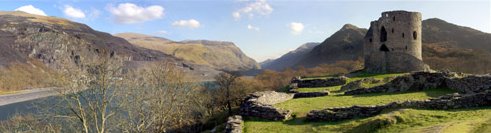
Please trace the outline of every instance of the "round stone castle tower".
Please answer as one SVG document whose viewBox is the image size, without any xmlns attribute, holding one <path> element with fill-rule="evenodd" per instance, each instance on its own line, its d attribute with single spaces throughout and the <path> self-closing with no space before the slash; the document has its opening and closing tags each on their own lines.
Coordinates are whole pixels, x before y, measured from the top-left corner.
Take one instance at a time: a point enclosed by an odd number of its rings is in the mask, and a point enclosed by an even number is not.
<svg viewBox="0 0 491 133">
<path fill-rule="evenodd" d="M 383 12 L 381 17 L 377 21 L 372 21 L 369 29 L 364 39 L 364 47 L 365 69 L 367 72 L 374 73 L 390 73 L 401 72 L 424 71 L 429 69 L 428 66 L 423 63 L 422 58 L 422 40 L 421 31 L 422 33 L 421 13 L 417 12 L 399 11 L 391 11 L 387 12 Z"/>
</svg>

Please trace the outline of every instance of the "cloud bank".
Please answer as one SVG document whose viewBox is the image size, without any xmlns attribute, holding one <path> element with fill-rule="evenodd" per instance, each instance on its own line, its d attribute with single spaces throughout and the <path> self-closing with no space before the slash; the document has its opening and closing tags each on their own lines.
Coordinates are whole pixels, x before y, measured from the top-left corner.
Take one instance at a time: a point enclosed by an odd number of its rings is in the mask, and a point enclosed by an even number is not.
<svg viewBox="0 0 491 133">
<path fill-rule="evenodd" d="M 31 14 L 39 15 L 43 16 L 47 16 L 45 12 L 42 10 L 37 8 L 32 5 L 24 5 L 26 6 L 22 6 L 14 10 L 16 11 L 20 11 L 25 12 Z"/>
<path fill-rule="evenodd" d="M 175 21 L 171 24 L 174 26 L 181 27 L 185 27 L 193 29 L 195 28 L 199 28 L 200 26 L 200 22 L 194 19 L 190 19 L 188 20 L 181 20 Z"/>
<path fill-rule="evenodd" d="M 270 5 L 266 0 L 257 0 L 257 1 L 247 4 L 246 6 L 240 9 L 239 9 L 232 13 L 232 16 L 237 20 L 241 19 L 242 16 L 247 16 L 250 18 L 254 17 L 256 15 L 268 15 L 272 13 L 273 9 Z"/>
<path fill-rule="evenodd" d="M 146 7 L 142 7 L 134 4 L 132 3 L 123 3 L 116 6 L 118 7 L 113 7 L 112 5 L 108 7 L 108 11 L 113 15 L 116 22 L 126 24 L 140 23 L 143 22 L 162 18 L 164 15 L 164 9 L 163 7 L 158 5 L 154 5 Z"/>
<path fill-rule="evenodd" d="M 81 19 L 86 17 L 85 13 L 80 9 L 76 8 L 73 7 L 69 5 L 65 5 L 63 11 L 63 13 L 67 16 L 72 18 L 76 18 Z"/>
</svg>

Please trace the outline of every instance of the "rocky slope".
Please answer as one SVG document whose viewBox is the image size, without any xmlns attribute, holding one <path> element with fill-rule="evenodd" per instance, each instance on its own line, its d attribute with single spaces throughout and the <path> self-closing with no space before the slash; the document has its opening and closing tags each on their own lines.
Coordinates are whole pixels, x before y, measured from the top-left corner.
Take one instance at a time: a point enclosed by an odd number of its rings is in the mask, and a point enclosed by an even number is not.
<svg viewBox="0 0 491 133">
<path fill-rule="evenodd" d="M 175 63 L 185 70 L 196 75 L 206 75 L 209 73 L 217 73 L 215 70 L 178 59 L 159 51 L 138 47 L 131 44 L 124 39 L 110 35 L 110 34 L 94 30 L 86 25 L 59 18 L 35 15 L 19 12 L 0 12 L 0 68 L 6 71 L 10 71 L 4 69 L 16 64 L 37 64 L 44 65 L 53 70 L 58 70 L 68 66 L 73 66 L 81 68 L 83 65 L 99 58 L 103 55 L 109 55 L 113 58 L 123 59 L 128 67 L 135 67 L 142 66 L 151 62 L 167 60 Z M 26 65 L 30 67 L 37 67 L 34 65 Z M 31 63 L 33 62 L 42 62 L 40 63 Z M 24 75 L 28 77 L 31 75 Z"/>
<path fill-rule="evenodd" d="M 282 70 L 286 68 L 291 67 L 296 64 L 290 64 L 293 62 L 298 62 L 315 47 L 319 45 L 321 43 L 310 42 L 312 43 L 307 43 L 302 45 L 296 49 L 287 53 L 276 59 L 272 60 L 268 60 L 264 62 L 261 63 L 261 68 L 263 69 L 278 70 Z"/>
<path fill-rule="evenodd" d="M 468 27 L 460 26 L 435 18 L 425 20 L 422 22 L 423 28 L 423 58 L 424 62 L 430 65 L 434 69 L 442 70 L 447 69 L 454 71 L 458 71 L 470 73 L 487 73 L 491 72 L 491 42 L 491 34 L 482 32 Z M 342 28 L 331 36 L 318 46 L 312 49 L 304 58 L 297 62 L 291 62 L 288 64 L 295 64 L 292 66 L 297 66 L 313 67 L 325 63 L 331 64 L 337 61 L 346 60 L 354 60 L 362 58 L 362 40 L 367 31 L 366 29 L 357 28 L 354 26 L 347 24 Z"/>
<path fill-rule="evenodd" d="M 150 49 L 162 52 L 190 62 L 215 68 L 220 70 L 235 71 L 241 70 L 256 69 L 260 67 L 254 60 L 247 56 L 236 46 L 231 42 L 216 41 L 202 40 L 192 40 L 182 41 L 178 42 L 163 38 L 140 34 L 132 33 L 122 33 L 120 34 L 116 34 L 116 36 L 123 38 L 127 40 L 131 43 L 136 46 Z"/>
<path fill-rule="evenodd" d="M 423 43 L 431 44 L 432 43 L 446 43 L 450 45 L 462 48 L 471 49 L 480 49 L 485 50 L 491 52 L 491 34 L 487 33 L 467 27 L 456 25 L 437 18 L 432 18 L 423 21 L 422 25 L 423 33 Z"/>
<path fill-rule="evenodd" d="M 363 38 L 367 31 L 367 29 L 359 28 L 355 26 L 350 24 L 345 24 L 340 30 L 336 32 L 317 46 L 315 47 L 308 53 L 297 62 L 289 62 L 295 66 L 313 67 L 322 64 L 327 64 L 334 63 L 340 60 L 355 60 L 362 56 L 362 42 Z"/>
</svg>

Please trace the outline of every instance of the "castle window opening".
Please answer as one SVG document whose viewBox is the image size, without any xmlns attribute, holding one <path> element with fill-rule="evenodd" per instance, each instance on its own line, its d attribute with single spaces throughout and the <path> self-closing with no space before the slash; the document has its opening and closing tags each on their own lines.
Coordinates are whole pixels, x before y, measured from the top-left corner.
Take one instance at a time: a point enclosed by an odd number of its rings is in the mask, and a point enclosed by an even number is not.
<svg viewBox="0 0 491 133">
<path fill-rule="evenodd" d="M 392 28 L 391 32 L 394 33 L 394 28 Z"/>
<path fill-rule="evenodd" d="M 416 40 L 417 39 L 417 35 L 416 31 L 413 31 L 413 39 Z"/>
<path fill-rule="evenodd" d="M 388 47 L 384 44 L 382 44 L 382 46 L 378 49 L 381 51 L 385 52 L 389 52 L 390 51 Z"/>
<path fill-rule="evenodd" d="M 369 40 L 370 44 L 372 42 L 372 38 L 370 38 Z"/>
<path fill-rule="evenodd" d="M 393 19 L 394 22 L 395 20 L 395 16 L 394 15 L 392 19 Z"/>
<path fill-rule="evenodd" d="M 387 33 L 384 26 L 383 25 L 381 29 L 380 42 L 384 42 L 387 41 Z"/>
<path fill-rule="evenodd" d="M 406 37 L 405 36 L 404 32 L 403 34 L 402 32 L 402 38 Z"/>
</svg>

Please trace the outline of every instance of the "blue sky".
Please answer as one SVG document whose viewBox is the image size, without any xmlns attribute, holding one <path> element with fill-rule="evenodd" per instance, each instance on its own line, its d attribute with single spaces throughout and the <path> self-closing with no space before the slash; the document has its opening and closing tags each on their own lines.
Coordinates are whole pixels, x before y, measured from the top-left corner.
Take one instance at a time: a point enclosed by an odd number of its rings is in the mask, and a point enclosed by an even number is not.
<svg viewBox="0 0 491 133">
<path fill-rule="evenodd" d="M 347 23 L 353 24 L 359 27 L 368 28 L 370 21 L 377 19 L 382 11 L 399 10 L 417 11 L 423 13 L 423 19 L 432 18 L 439 18 L 455 24 L 466 26 L 486 32 L 491 33 L 491 1 L 487 0 L 462 1 L 456 0 L 449 1 L 435 0 L 359 0 L 355 1 L 351 0 L 263 0 L 157 0 L 123 1 L 109 0 L 105 1 L 83 0 L 58 1 L 54 0 L 0 0 L 0 10 L 5 11 L 19 10 L 38 14 L 65 18 L 86 24 L 96 30 L 111 33 L 132 32 L 158 36 L 178 41 L 200 39 L 229 41 L 233 42 L 249 56 L 259 61 L 277 57 L 307 42 L 321 42 Z"/>
</svg>

